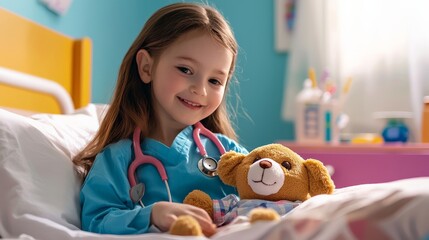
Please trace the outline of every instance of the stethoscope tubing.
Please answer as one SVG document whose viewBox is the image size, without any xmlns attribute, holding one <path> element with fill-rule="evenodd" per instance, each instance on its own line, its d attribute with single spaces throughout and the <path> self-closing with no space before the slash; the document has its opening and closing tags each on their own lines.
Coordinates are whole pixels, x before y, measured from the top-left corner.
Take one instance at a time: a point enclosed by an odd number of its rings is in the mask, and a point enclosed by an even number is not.
<svg viewBox="0 0 429 240">
<path fill-rule="evenodd" d="M 133 192 L 135 187 L 137 186 L 137 182 L 135 174 L 138 167 L 144 164 L 151 164 L 156 167 L 157 170 L 165 184 L 168 195 L 169 201 L 172 202 L 172 198 L 171 193 L 168 182 L 168 177 L 165 168 L 160 160 L 148 155 L 143 154 L 140 145 L 141 141 L 140 140 L 141 131 L 140 128 L 136 127 L 133 134 L 133 146 L 135 155 L 135 159 L 131 163 L 128 169 L 128 179 L 131 187 L 130 192 L 130 196 L 133 196 Z M 201 140 L 200 135 L 204 135 L 206 137 L 214 143 L 218 149 L 221 155 L 225 153 L 225 149 L 222 144 L 216 136 L 216 135 L 206 128 L 198 121 L 193 127 L 193 138 L 202 157 L 197 166 L 202 166 L 201 172 L 207 176 L 214 176 L 217 168 L 217 161 L 212 158 L 208 157 L 206 150 L 202 144 Z M 213 159 L 216 166 L 213 171 L 212 169 L 205 169 L 204 162 L 207 159 Z M 130 198 L 135 202 L 139 202 L 142 207 L 144 206 L 141 200 L 144 194 L 144 187 L 142 192 L 135 193 L 138 195 L 138 199 Z"/>
<path fill-rule="evenodd" d="M 135 158 L 130 165 L 128 171 L 128 175 L 129 181 L 131 186 L 135 186 L 137 184 L 136 182 L 135 173 L 138 167 L 144 164 L 148 163 L 154 165 L 159 173 L 163 181 L 167 181 L 168 179 L 165 168 L 164 167 L 162 163 L 157 159 L 149 155 L 144 155 L 141 150 L 140 145 L 140 136 L 141 130 L 138 128 L 136 128 L 133 134 L 133 146 L 134 148 Z"/>
<path fill-rule="evenodd" d="M 218 149 L 221 155 L 225 153 L 225 149 L 216 136 L 210 131 L 201 124 L 201 122 L 198 122 L 194 125 L 193 138 L 202 156 L 208 156 L 208 155 L 205 148 L 204 147 L 201 142 L 200 135 L 203 135 L 210 139 L 216 146 Z"/>
</svg>

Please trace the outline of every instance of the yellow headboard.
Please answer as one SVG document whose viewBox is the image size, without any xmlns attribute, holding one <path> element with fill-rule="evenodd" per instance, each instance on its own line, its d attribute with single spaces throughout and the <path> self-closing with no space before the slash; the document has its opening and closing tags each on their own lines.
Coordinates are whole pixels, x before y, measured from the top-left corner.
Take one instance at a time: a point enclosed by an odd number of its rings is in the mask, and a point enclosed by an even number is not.
<svg viewBox="0 0 429 240">
<path fill-rule="evenodd" d="M 90 102 L 91 82 L 92 44 L 91 39 L 87 38 L 78 39 L 74 39 L 49 29 L 41 25 L 17 15 L 5 9 L 0 7 L 0 66 L 25 73 L 52 80 L 62 85 L 72 98 L 75 108 L 79 108 L 85 106 Z M 48 95 L 11 87 L 0 83 L 0 106 L 26 110 L 37 112 L 60 113 L 60 107 L 53 97 Z"/>
</svg>

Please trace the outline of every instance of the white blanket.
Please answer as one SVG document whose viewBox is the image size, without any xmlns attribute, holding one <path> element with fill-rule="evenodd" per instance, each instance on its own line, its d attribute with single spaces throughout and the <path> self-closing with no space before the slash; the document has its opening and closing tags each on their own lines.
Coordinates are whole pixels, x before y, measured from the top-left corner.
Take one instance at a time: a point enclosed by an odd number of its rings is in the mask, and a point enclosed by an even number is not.
<svg viewBox="0 0 429 240">
<path fill-rule="evenodd" d="M 94 105 L 90 105 L 72 114 L 66 115 L 44 114 L 28 118 L 0 109 L 0 235 L 5 238 L 34 239 L 181 239 L 185 238 L 162 233 L 151 233 L 142 235 L 126 236 L 103 235 L 80 231 L 80 211 L 78 198 L 80 182 L 73 169 L 71 158 L 87 143 L 98 127 L 104 110 Z M 306 201 L 276 222 L 262 222 L 251 224 L 244 218 L 237 219 L 234 223 L 221 228 L 211 239 L 389 239 L 429 239 L 429 177 L 408 179 L 387 183 L 361 185 L 338 189 L 331 195 L 318 195 Z M 207 239 L 203 237 L 188 237 L 185 239 Z"/>
</svg>

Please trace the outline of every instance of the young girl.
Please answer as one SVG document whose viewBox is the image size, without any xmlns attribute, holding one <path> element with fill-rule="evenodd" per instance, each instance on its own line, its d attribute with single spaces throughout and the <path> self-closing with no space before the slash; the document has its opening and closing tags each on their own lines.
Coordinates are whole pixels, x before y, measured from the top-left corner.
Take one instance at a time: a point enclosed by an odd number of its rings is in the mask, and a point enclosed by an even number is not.
<svg viewBox="0 0 429 240">
<path fill-rule="evenodd" d="M 185 196 L 194 189 L 200 189 L 210 194 L 212 198 L 220 198 L 235 192 L 234 188 L 222 184 L 218 177 L 204 174 L 198 167 L 202 153 L 198 148 L 193 136 L 193 125 L 199 122 L 216 134 L 226 151 L 231 150 L 247 154 L 247 150 L 238 144 L 226 110 L 226 91 L 233 73 L 237 55 L 237 45 L 231 29 L 221 14 L 211 7 L 203 5 L 187 3 L 176 3 L 160 9 L 149 19 L 125 56 L 120 69 L 116 89 L 110 106 L 96 136 L 89 144 L 73 161 L 85 178 L 81 191 L 82 225 L 83 230 L 101 233 L 124 234 L 135 234 L 147 232 L 154 227 L 162 231 L 167 231 L 175 219 L 183 214 L 193 216 L 200 224 L 204 233 L 209 236 L 216 231 L 211 219 L 204 210 L 182 203 Z M 128 171 L 137 150 L 160 161 L 165 169 L 168 176 L 169 190 L 154 165 L 145 163 L 131 173 L 137 183 L 142 183 L 144 193 L 140 203 L 131 199 Z M 201 136 L 202 144 L 209 155 L 218 160 L 221 154 L 216 145 L 205 136 Z M 134 150 L 133 135 L 137 128 L 141 130 L 136 132 L 141 141 Z M 171 191 L 172 203 L 168 200 Z"/>
</svg>

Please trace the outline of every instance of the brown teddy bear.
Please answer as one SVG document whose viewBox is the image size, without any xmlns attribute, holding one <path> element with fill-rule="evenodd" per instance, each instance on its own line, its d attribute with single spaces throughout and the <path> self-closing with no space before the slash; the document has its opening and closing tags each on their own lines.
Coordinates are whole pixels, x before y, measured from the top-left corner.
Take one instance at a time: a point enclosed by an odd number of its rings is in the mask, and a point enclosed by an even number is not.
<svg viewBox="0 0 429 240">
<path fill-rule="evenodd" d="M 283 215 L 310 197 L 320 194 L 330 194 L 334 191 L 335 186 L 327 170 L 321 161 L 310 159 L 305 160 L 292 150 L 280 144 L 268 144 L 255 149 L 247 155 L 230 151 L 221 156 L 217 172 L 221 180 L 226 184 L 236 187 L 239 195 L 240 201 L 236 195 L 229 195 L 223 200 L 212 199 L 205 193 L 199 190 L 195 190 L 188 194 L 184 202 L 204 209 L 213 218 L 215 225 L 220 226 L 228 223 L 239 215 L 248 215 L 250 223 L 261 220 L 274 220 L 279 219 L 279 214 Z M 197 221 L 188 216 L 184 216 L 177 219 L 170 229 L 170 233 L 176 235 L 202 235 L 201 229 Z M 220 206 L 228 206 L 221 214 L 216 211 Z"/>
</svg>

